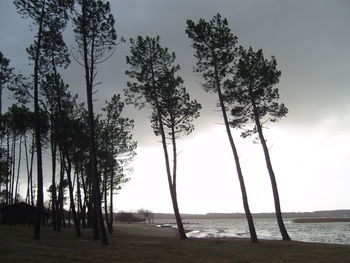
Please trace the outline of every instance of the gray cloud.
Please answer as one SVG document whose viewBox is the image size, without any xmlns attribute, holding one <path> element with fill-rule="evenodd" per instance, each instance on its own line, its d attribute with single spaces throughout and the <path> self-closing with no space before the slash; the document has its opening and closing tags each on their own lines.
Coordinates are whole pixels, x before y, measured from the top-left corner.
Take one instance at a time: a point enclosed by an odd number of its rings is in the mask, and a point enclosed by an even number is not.
<svg viewBox="0 0 350 263">
<path fill-rule="evenodd" d="M 191 94 L 203 104 L 204 108 L 201 118 L 198 122 L 199 127 L 205 128 L 220 120 L 219 114 L 214 111 L 216 98 L 206 94 L 200 88 L 201 79 L 191 71 L 195 61 L 189 39 L 184 32 L 187 19 L 197 20 L 201 18 L 209 19 L 218 12 L 228 19 L 233 33 L 239 37 L 239 43 L 245 46 L 252 46 L 256 49 L 262 48 L 266 56 L 275 55 L 282 71 L 282 76 L 279 86 L 282 99 L 290 110 L 290 115 L 283 121 L 284 125 L 312 124 L 327 116 L 343 114 L 349 111 L 346 101 L 350 94 L 348 87 L 350 80 L 350 50 L 348 46 L 350 39 L 347 28 L 350 23 L 348 13 L 350 6 L 349 1 L 279 1 L 275 0 L 251 1 L 198 1 L 132 0 L 128 1 L 111 1 L 113 13 L 116 18 L 117 33 L 127 39 L 141 35 L 161 35 L 162 43 L 177 54 L 177 62 L 182 68 L 180 72 Z M 31 21 L 21 19 L 10 1 L 1 1 L 1 50 L 18 70 L 30 73 L 25 48 L 33 41 L 33 33 L 28 26 Z M 122 93 L 128 79 L 124 74 L 126 69 L 125 58 L 129 51 L 128 42 L 119 46 L 115 55 L 99 68 L 99 78 L 103 83 L 99 88 L 96 109 L 100 108 L 105 100 L 111 97 L 114 92 Z M 85 93 L 83 82 L 82 68 L 74 62 L 64 74 L 73 91 L 79 93 L 83 101 Z M 129 112 L 136 120 L 138 126 L 149 126 L 147 115 L 129 108 Z M 67 30 L 66 37 L 69 46 L 74 45 L 73 34 Z M 150 131 L 149 136 L 154 136 Z"/>
</svg>

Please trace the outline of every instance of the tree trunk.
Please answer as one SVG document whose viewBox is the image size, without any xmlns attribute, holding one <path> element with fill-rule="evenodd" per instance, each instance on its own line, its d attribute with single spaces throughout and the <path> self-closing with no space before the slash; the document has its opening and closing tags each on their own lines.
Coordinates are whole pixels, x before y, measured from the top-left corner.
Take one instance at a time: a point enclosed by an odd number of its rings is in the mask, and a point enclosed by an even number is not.
<svg viewBox="0 0 350 263">
<path fill-rule="evenodd" d="M 59 204 L 59 212 L 60 216 L 59 217 L 60 221 L 58 222 L 59 226 L 60 228 L 62 223 L 63 225 L 63 227 L 66 228 L 65 216 L 64 211 L 64 191 L 63 186 L 64 178 L 64 174 L 63 161 L 61 156 L 60 161 L 60 175 L 59 194 L 58 200 Z"/>
<path fill-rule="evenodd" d="M 16 181 L 15 194 L 15 203 L 16 203 L 19 201 L 17 200 L 18 190 L 19 177 L 20 171 L 21 159 L 22 155 L 21 157 L 22 149 L 22 135 L 20 136 L 19 147 L 19 154 L 18 158 L 17 175 Z"/>
<path fill-rule="evenodd" d="M 162 120 L 161 117 L 161 113 L 159 107 L 158 101 L 156 98 L 156 103 L 159 127 L 162 140 L 163 149 L 164 153 L 166 168 L 169 187 L 170 192 L 176 221 L 177 223 L 180 239 L 186 240 L 187 238 L 183 225 L 178 206 L 176 191 L 176 189 L 173 184 L 171 176 L 169 157 L 166 142 L 166 138 Z"/>
<path fill-rule="evenodd" d="M 34 206 L 34 196 L 33 179 L 33 172 L 34 156 L 34 135 L 33 133 L 33 137 L 31 149 L 32 149 L 31 154 L 30 172 L 30 191 L 31 201 L 31 205 Z"/>
<path fill-rule="evenodd" d="M 84 65 L 85 71 L 86 89 L 88 109 L 89 133 L 90 167 L 91 174 L 93 185 L 93 197 L 95 221 L 98 222 L 93 224 L 98 226 L 99 237 L 102 245 L 108 245 L 108 240 L 103 218 L 102 210 L 101 205 L 101 198 L 100 187 L 97 169 L 97 162 L 95 140 L 94 122 L 93 101 L 92 95 L 94 72 L 94 46 L 91 47 L 91 51 L 90 58 L 91 65 L 89 65 L 88 54 L 88 48 L 86 25 L 87 25 L 86 10 L 86 4 L 84 0 L 82 2 L 82 31 L 83 47 Z M 93 46 L 93 40 L 92 43 Z"/>
<path fill-rule="evenodd" d="M 71 162 L 68 156 L 66 156 L 67 164 L 64 165 L 65 171 L 66 169 L 68 183 L 70 199 L 70 203 L 71 213 L 72 215 L 77 237 L 81 237 L 82 233 L 81 235 L 80 225 L 77 217 L 74 199 L 74 193 L 72 181 L 71 176 Z M 70 219 L 69 222 L 70 224 Z"/>
<path fill-rule="evenodd" d="M 39 61 L 41 45 L 42 34 L 43 26 L 43 22 L 45 14 L 45 6 L 46 4 L 44 0 L 39 23 L 39 27 L 37 37 L 37 44 L 34 65 L 34 127 L 36 148 L 37 158 L 37 203 L 35 219 L 34 230 L 34 239 L 40 239 L 40 227 L 43 213 L 44 209 L 43 204 L 44 203 L 43 196 L 43 182 L 42 159 L 41 131 L 40 118 L 39 119 L 40 113 L 39 102 L 39 91 L 38 93 L 39 85 Z"/>
<path fill-rule="evenodd" d="M 258 131 L 260 142 L 261 142 L 265 157 L 265 159 L 267 167 L 270 177 L 273 194 L 275 206 L 275 211 L 277 220 L 281 235 L 283 240 L 287 241 L 291 240 L 286 229 L 284 224 L 280 206 L 280 203 L 278 189 L 277 184 L 272 166 L 270 157 L 267 145 L 266 144 L 262 130 L 262 125 L 261 125 L 259 116 L 256 104 L 254 98 L 253 98 L 251 89 L 249 89 L 250 97 L 253 108 L 255 123 Z"/>
<path fill-rule="evenodd" d="M 78 200 L 79 214 L 80 222 L 82 222 L 82 224 L 80 224 L 84 227 L 82 228 L 86 228 L 85 221 L 85 217 L 83 215 L 84 213 L 82 203 L 81 193 L 80 184 L 79 173 L 77 173 L 77 194 Z M 78 167 L 78 165 L 75 166 Z"/>
<path fill-rule="evenodd" d="M 17 140 L 15 131 L 13 131 L 12 147 L 11 156 L 12 161 L 11 176 L 10 186 L 11 186 L 10 202 L 11 206 L 14 202 L 14 190 L 15 178 L 15 174 L 16 168 L 15 170 L 16 162 L 16 140 Z"/>
<path fill-rule="evenodd" d="M 105 211 L 105 219 L 107 227 L 109 234 L 112 234 L 112 222 L 113 221 L 109 222 L 108 209 L 108 201 L 107 203 L 108 197 L 107 181 L 108 175 L 108 167 L 111 166 L 110 161 L 108 150 L 108 147 L 110 143 L 109 128 L 109 118 L 107 118 L 107 124 L 106 131 L 107 129 L 105 148 L 105 153 L 106 155 L 104 171 L 104 188 L 103 186 L 105 205 L 104 209 Z M 113 175 L 113 170 L 111 172 Z M 112 149 L 114 148 L 112 147 L 111 147 Z"/>
<path fill-rule="evenodd" d="M 29 204 L 30 204 L 30 184 L 29 167 L 28 151 L 27 140 L 27 136 L 25 135 L 24 139 L 25 155 L 26 162 L 27 176 L 27 186 L 26 199 L 26 203 Z"/>
<path fill-rule="evenodd" d="M 222 96 L 220 83 L 218 76 L 217 68 L 215 66 L 215 71 L 217 91 L 220 105 L 223 117 L 226 130 L 235 162 L 236 169 L 240 185 L 242 197 L 243 205 L 250 233 L 251 242 L 254 243 L 258 242 L 258 240 L 254 224 L 253 218 L 250 211 L 247 194 L 243 176 L 241 168 L 238 154 L 233 138 L 229 124 L 226 110 Z"/>
<path fill-rule="evenodd" d="M 107 199 L 108 201 L 107 188 L 107 170 L 105 166 L 104 176 L 103 187 L 104 202 L 105 204 L 104 209 L 105 219 L 108 231 L 109 231 L 110 227 L 109 225 L 108 208 L 108 204 Z"/>
<path fill-rule="evenodd" d="M 110 191 L 110 218 L 109 223 L 110 223 L 108 227 L 110 228 L 108 230 L 110 235 L 111 234 L 113 233 L 113 195 L 114 181 L 113 183 L 114 179 L 114 175 L 113 168 L 111 174 Z"/>
<path fill-rule="evenodd" d="M 81 178 L 81 182 L 84 194 L 84 205 L 82 205 L 82 199 L 80 204 L 81 206 L 81 215 L 82 225 L 84 229 L 89 226 L 86 221 L 90 222 L 89 221 L 89 220 L 86 215 L 87 215 L 86 208 L 89 207 L 88 202 L 89 204 L 87 188 L 86 184 L 84 180 L 83 171 L 83 166 L 81 163 L 81 172 L 82 170 Z"/>
<path fill-rule="evenodd" d="M 10 144 L 9 133 L 7 130 L 7 146 L 6 169 L 6 204 L 7 206 L 10 205 L 10 183 L 11 177 L 10 168 L 11 164 L 10 157 Z"/>
<path fill-rule="evenodd" d="M 56 142 L 54 142 L 55 138 L 53 130 L 54 129 L 53 125 L 53 121 L 51 121 L 51 155 L 52 161 L 51 159 L 52 170 L 52 174 L 51 193 L 51 201 L 52 221 L 52 225 L 55 231 L 58 231 L 57 217 L 56 202 L 57 204 L 56 189 L 56 155 L 57 153 Z"/>
</svg>

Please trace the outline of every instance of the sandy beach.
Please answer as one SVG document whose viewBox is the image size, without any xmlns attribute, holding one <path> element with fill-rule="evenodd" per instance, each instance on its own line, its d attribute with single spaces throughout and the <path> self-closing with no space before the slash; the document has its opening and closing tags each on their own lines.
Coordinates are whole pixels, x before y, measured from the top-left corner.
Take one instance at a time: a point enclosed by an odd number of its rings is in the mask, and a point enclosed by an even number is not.
<svg viewBox="0 0 350 263">
<path fill-rule="evenodd" d="M 137 236 L 148 237 L 155 238 L 153 237 L 170 238 L 174 238 L 174 239 L 178 237 L 178 234 L 176 229 L 168 227 L 160 227 L 156 225 L 150 224 L 142 224 L 130 223 L 132 224 L 124 223 L 119 223 L 115 225 L 116 230 L 124 234 L 132 236 Z"/>
</svg>

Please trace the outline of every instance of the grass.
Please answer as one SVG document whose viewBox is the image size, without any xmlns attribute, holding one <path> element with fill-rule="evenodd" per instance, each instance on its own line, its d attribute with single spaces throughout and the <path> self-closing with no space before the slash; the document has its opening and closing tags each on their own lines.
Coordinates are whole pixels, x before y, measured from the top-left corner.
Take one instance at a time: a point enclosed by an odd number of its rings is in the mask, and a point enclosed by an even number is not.
<svg viewBox="0 0 350 263">
<path fill-rule="evenodd" d="M 227 262 L 256 263 L 292 262 L 309 263 L 350 263 L 350 245 L 338 245 L 276 241 L 261 241 L 257 244 L 251 244 L 249 240 L 228 238 L 212 239 L 190 239 L 185 241 L 169 238 L 156 238 L 125 234 L 117 232 L 109 237 L 110 245 L 102 247 L 98 241 L 91 241 L 91 231 L 83 231 L 83 238 L 77 239 L 74 234 L 74 229 L 65 229 L 60 233 L 54 232 L 50 227 L 42 228 L 41 240 L 32 240 L 32 227 L 20 226 L 0 226 L 0 262 L 5 263 L 24 262 L 28 263 L 73 262 L 143 262 L 154 262 L 179 263 L 183 262 L 204 263 L 223 263 Z"/>
</svg>

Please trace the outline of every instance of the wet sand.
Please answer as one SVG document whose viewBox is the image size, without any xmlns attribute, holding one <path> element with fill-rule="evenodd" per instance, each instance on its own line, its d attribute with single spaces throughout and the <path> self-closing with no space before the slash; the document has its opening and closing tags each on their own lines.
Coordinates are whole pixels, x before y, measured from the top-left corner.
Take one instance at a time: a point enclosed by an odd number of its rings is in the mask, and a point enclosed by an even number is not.
<svg viewBox="0 0 350 263">
<path fill-rule="evenodd" d="M 169 227 L 159 227 L 155 225 L 151 224 L 127 223 L 117 223 L 115 226 L 117 231 L 127 235 L 136 236 L 150 237 L 171 238 L 178 238 L 178 234 L 176 229 Z"/>
</svg>

